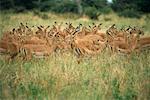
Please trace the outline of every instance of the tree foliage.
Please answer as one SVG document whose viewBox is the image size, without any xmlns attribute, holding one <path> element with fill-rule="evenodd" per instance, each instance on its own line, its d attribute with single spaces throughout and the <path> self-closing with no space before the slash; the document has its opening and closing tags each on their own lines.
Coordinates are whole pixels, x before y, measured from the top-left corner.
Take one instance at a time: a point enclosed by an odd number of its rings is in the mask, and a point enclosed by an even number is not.
<svg viewBox="0 0 150 100">
<path fill-rule="evenodd" d="M 52 11 L 58 13 L 63 13 L 68 12 L 77 13 L 81 15 L 85 14 L 89 16 L 92 18 L 97 19 L 98 15 L 99 15 L 102 13 L 109 13 L 111 10 L 112 9 L 118 13 L 119 15 L 127 17 L 139 17 L 141 13 L 150 13 L 150 9 L 149 4 L 150 6 L 150 0 L 113 0 L 113 2 L 110 7 L 110 4 L 106 1 L 108 0 L 0 0 L 0 9 L 3 10 L 14 9 L 14 11 L 19 12 L 21 12 L 27 10 L 31 10 L 36 9 L 39 11 Z"/>
<path fill-rule="evenodd" d="M 142 14 L 140 13 L 150 13 L 150 9 L 149 4 L 150 6 L 150 1 L 148 0 L 113 0 L 112 6 L 111 6 L 113 10 L 119 13 L 119 15 L 121 15 L 127 17 L 138 17 Z"/>
</svg>

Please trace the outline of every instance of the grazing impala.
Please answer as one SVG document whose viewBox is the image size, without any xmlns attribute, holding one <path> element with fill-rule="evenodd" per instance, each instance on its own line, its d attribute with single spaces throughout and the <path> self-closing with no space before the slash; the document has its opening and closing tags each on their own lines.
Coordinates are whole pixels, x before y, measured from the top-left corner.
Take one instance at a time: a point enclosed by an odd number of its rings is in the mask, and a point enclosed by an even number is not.
<svg viewBox="0 0 150 100">
<path fill-rule="evenodd" d="M 134 51 L 138 43 L 139 38 L 141 34 L 143 34 L 141 30 L 133 28 L 130 27 L 130 31 L 129 28 L 126 30 L 116 30 L 118 29 L 114 28 L 114 25 L 112 26 L 107 30 L 108 38 L 108 43 L 112 49 L 112 51 L 113 53 L 117 51 L 118 51 L 129 54 Z"/>
<path fill-rule="evenodd" d="M 9 54 L 11 58 L 17 57 L 16 56 L 20 53 L 24 53 L 24 55 L 22 55 L 28 59 L 31 59 L 33 55 L 36 57 L 41 57 L 49 55 L 53 52 L 56 52 L 56 50 L 67 51 L 65 50 L 75 51 L 79 58 L 81 58 L 86 55 L 95 55 L 101 53 L 101 52 L 106 46 L 106 45 L 111 48 L 112 53 L 117 52 L 121 52 L 127 54 L 129 54 L 136 50 L 140 51 L 144 48 L 149 48 L 150 46 L 150 37 L 139 37 L 145 33 L 138 28 L 129 26 L 127 29 L 117 29 L 114 23 L 106 32 L 102 32 L 100 26 L 103 24 L 96 25 L 94 22 L 93 25 L 88 28 L 86 26 L 82 26 L 82 24 L 80 24 L 76 27 L 74 27 L 72 23 L 66 23 L 67 27 L 66 28 L 62 28 L 63 23 L 58 24 L 56 21 L 52 27 L 48 26 L 37 26 L 37 30 L 32 29 L 35 27 L 30 27 L 26 24 L 20 23 L 20 25 L 18 28 L 14 28 L 12 31 L 4 33 L 0 41 L 0 53 L 5 53 Z"/>
</svg>

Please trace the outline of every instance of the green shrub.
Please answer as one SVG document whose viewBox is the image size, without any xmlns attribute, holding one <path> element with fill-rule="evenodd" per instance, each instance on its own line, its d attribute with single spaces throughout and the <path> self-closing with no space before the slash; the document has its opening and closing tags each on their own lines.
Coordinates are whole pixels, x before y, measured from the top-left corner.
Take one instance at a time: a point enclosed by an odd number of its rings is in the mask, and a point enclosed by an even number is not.
<svg viewBox="0 0 150 100">
<path fill-rule="evenodd" d="M 77 6 L 75 2 L 71 1 L 66 1 L 62 2 L 57 2 L 56 6 L 52 6 L 51 8 L 51 12 L 52 11 L 59 13 L 71 12 L 76 13 L 78 12 Z"/>
<path fill-rule="evenodd" d="M 13 8 L 15 9 L 14 12 L 16 13 L 25 12 L 26 10 L 27 9 L 22 6 L 18 6 L 18 7 Z"/>
<path fill-rule="evenodd" d="M 99 9 L 100 12 L 106 14 L 110 13 L 111 11 L 112 13 L 112 8 L 107 6 L 101 9 Z"/>
<path fill-rule="evenodd" d="M 135 10 L 133 9 L 127 9 L 123 10 L 123 11 L 118 13 L 119 16 L 121 16 L 133 18 L 140 18 L 141 16 L 141 14 Z"/>
<path fill-rule="evenodd" d="M 94 7 L 89 7 L 85 8 L 85 14 L 91 18 L 92 19 L 98 19 L 98 17 L 100 14 L 100 12 Z"/>
</svg>

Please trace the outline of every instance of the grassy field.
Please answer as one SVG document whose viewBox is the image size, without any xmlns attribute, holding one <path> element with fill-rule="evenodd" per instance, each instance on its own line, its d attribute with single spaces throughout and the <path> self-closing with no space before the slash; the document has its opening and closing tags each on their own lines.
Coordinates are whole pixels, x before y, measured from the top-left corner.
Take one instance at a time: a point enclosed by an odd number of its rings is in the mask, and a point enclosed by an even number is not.
<svg viewBox="0 0 150 100">
<path fill-rule="evenodd" d="M 144 51 L 138 55 L 133 53 L 129 59 L 124 55 L 115 54 L 110 56 L 110 52 L 106 50 L 106 51 L 92 58 L 88 57 L 84 58 L 82 62 L 78 64 L 74 55 L 70 53 L 58 54 L 52 54 L 49 58 L 43 59 L 33 59 L 30 61 L 26 61 L 14 60 L 9 62 L 4 60 L 0 55 L 0 100 L 34 100 L 149 100 L 150 98 L 150 51 Z M 38 16 L 32 12 L 22 13 L 17 14 L 1 12 L 0 19 L 0 34 L 7 30 L 11 30 L 13 28 L 18 26 L 20 22 L 27 23 L 32 26 L 33 25 L 52 25 L 54 21 L 61 22 L 72 22 L 74 26 L 80 23 L 85 25 L 89 25 L 93 22 L 99 23 L 103 23 L 102 29 L 105 31 L 108 27 L 114 23 L 119 27 L 127 26 L 129 25 L 142 27 L 146 35 L 150 36 L 150 23 L 149 19 L 150 15 L 145 15 L 139 19 L 134 19 L 119 17 L 115 14 L 103 15 L 100 16 L 98 21 L 90 20 L 85 17 L 80 19 L 77 15 L 71 14 L 62 14 L 47 13 L 43 13 Z"/>
</svg>

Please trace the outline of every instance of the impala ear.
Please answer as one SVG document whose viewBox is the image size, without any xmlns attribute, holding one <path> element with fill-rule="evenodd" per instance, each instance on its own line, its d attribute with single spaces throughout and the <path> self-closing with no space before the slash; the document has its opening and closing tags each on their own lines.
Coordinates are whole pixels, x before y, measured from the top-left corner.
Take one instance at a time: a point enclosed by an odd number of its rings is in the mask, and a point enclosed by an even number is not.
<svg viewBox="0 0 150 100">
<path fill-rule="evenodd" d="M 14 33 L 15 29 L 14 27 L 12 31 L 13 31 Z"/>
<path fill-rule="evenodd" d="M 24 26 L 22 22 L 20 23 L 23 27 Z"/>
<path fill-rule="evenodd" d="M 108 31 L 107 34 L 111 36 L 111 35 Z"/>
<path fill-rule="evenodd" d="M 140 30 L 139 35 L 144 35 L 144 32 Z"/>
<path fill-rule="evenodd" d="M 122 26 L 120 30 L 124 30 L 124 26 Z"/>
<path fill-rule="evenodd" d="M 82 26 L 81 22 L 79 25 Z"/>
<path fill-rule="evenodd" d="M 132 28 L 130 25 L 129 28 Z"/>
<path fill-rule="evenodd" d="M 51 26 L 48 26 L 44 29 L 46 30 Z"/>
<path fill-rule="evenodd" d="M 114 27 L 113 28 L 117 25 L 114 24 L 110 27 Z"/>
<path fill-rule="evenodd" d="M 134 25 L 134 30 L 136 30 L 136 27 Z"/>
<path fill-rule="evenodd" d="M 41 28 L 44 28 L 44 26 L 40 25 Z"/>
<path fill-rule="evenodd" d="M 98 24 L 101 26 L 102 24 L 103 23 Z"/>
<path fill-rule="evenodd" d="M 43 30 L 41 28 L 37 26 L 38 29 L 41 30 Z"/>
<path fill-rule="evenodd" d="M 129 27 L 125 30 L 128 31 L 129 31 L 130 27 Z"/>
<path fill-rule="evenodd" d="M 29 28 L 27 25 L 26 28 Z"/>
<path fill-rule="evenodd" d="M 47 28 L 51 27 L 49 26 L 48 24 Z"/>
</svg>

